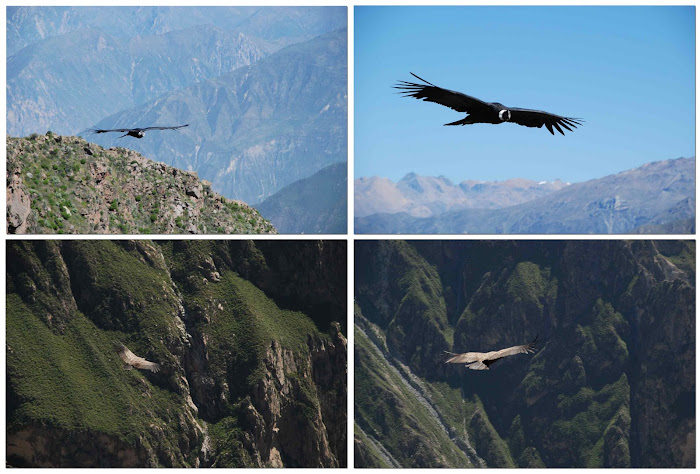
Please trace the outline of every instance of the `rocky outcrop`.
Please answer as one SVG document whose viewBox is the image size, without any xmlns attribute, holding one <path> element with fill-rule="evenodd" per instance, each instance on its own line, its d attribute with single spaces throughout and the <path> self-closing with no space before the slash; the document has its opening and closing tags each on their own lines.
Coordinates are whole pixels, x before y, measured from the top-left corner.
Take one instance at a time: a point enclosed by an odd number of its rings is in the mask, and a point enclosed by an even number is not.
<svg viewBox="0 0 700 474">
<path fill-rule="evenodd" d="M 27 138 L 7 137 L 8 197 L 7 229 L 9 233 L 98 233 L 102 234 L 129 233 L 275 233 L 274 227 L 253 208 L 242 202 L 229 200 L 212 191 L 208 184 L 200 180 L 195 172 L 185 171 L 152 161 L 133 151 L 123 148 L 104 149 L 79 138 L 54 135 L 50 133 L 46 135 L 33 135 Z"/>
</svg>

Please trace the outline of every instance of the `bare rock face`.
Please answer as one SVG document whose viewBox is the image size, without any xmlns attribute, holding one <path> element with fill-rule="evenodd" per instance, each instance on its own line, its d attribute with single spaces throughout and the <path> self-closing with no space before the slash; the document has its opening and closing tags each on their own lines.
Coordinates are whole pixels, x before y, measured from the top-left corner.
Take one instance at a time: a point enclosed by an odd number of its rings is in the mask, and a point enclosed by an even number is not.
<svg viewBox="0 0 700 474">
<path fill-rule="evenodd" d="M 21 170 L 15 169 L 11 174 L 8 168 L 8 181 L 6 193 L 7 213 L 7 222 L 6 227 L 8 233 L 25 233 L 27 230 L 27 219 L 31 211 L 30 206 L 29 198 L 22 186 Z"/>
</svg>

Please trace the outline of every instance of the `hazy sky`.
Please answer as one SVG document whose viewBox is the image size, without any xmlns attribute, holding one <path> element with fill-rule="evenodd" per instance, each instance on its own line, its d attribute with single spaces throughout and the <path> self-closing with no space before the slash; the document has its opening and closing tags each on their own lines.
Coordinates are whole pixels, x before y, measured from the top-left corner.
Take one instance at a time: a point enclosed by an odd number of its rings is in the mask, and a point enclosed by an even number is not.
<svg viewBox="0 0 700 474">
<path fill-rule="evenodd" d="M 577 182 L 626 170 L 648 162 L 695 155 L 695 7 L 464 7 L 356 7 L 354 16 L 355 34 L 355 178 L 375 175 L 397 180 L 409 172 L 433 176 L 443 175 L 458 183 L 466 179 L 499 180 L 516 177 Z M 398 95 L 391 87 L 398 80 L 412 80 L 411 71 L 436 85 L 509 106 L 538 109 L 586 120 L 584 125 L 570 134 L 552 136 L 545 128 L 535 129 L 512 124 L 447 127 L 442 126 L 465 116 L 446 107 Z"/>
</svg>

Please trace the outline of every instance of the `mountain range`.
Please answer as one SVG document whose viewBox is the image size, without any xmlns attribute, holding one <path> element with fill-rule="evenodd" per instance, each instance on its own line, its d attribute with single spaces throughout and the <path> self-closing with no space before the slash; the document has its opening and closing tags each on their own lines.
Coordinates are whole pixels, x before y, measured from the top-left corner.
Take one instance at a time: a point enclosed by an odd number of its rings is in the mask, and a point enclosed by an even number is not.
<svg viewBox="0 0 700 474">
<path fill-rule="evenodd" d="M 8 39 L 14 53 L 7 58 L 8 133 L 19 136 L 37 133 L 79 134 L 104 147 L 121 146 L 131 148 L 149 158 L 186 171 L 194 171 L 211 183 L 213 189 L 226 197 L 257 204 L 296 181 L 307 178 L 331 164 L 347 161 L 347 36 L 345 7 L 243 7 L 239 8 L 169 7 L 69 7 L 63 8 L 19 7 L 8 9 Z M 147 134 L 142 140 L 118 139 L 118 135 L 89 135 L 88 128 L 114 128 L 182 124 L 191 125 L 177 133 Z"/>
<path fill-rule="evenodd" d="M 491 182 L 468 180 L 455 185 L 447 178 L 443 176 L 437 177 L 421 176 L 414 173 L 410 173 L 396 183 L 386 178 L 374 177 L 360 178 L 355 181 L 355 217 L 362 217 L 379 213 L 406 213 L 414 217 L 428 217 L 455 210 L 475 208 L 496 209 L 526 202 L 564 188 L 567 184 L 559 180 L 551 182 L 537 182 L 525 179 L 515 179 Z"/>
<path fill-rule="evenodd" d="M 522 180 L 513 180 L 497 183 L 479 183 L 470 186 L 467 181 L 456 187 L 444 178 L 429 178 L 409 175 L 397 184 L 376 178 L 356 180 L 356 207 L 363 213 L 376 212 L 355 218 L 355 231 L 359 233 L 555 233 L 612 233 L 655 232 L 693 233 L 695 228 L 695 158 L 680 158 L 649 163 L 637 168 L 598 179 L 567 185 L 558 181 L 543 184 Z"/>
<path fill-rule="evenodd" d="M 356 467 L 452 468 L 575 467 L 695 467 L 696 249 L 695 240 L 565 240 L 526 241 L 362 240 L 355 242 L 355 397 L 354 456 Z M 446 352 L 486 352 L 529 342 L 537 338 L 536 353 L 503 358 L 484 370 L 471 370 L 459 364 L 445 364 Z"/>
</svg>

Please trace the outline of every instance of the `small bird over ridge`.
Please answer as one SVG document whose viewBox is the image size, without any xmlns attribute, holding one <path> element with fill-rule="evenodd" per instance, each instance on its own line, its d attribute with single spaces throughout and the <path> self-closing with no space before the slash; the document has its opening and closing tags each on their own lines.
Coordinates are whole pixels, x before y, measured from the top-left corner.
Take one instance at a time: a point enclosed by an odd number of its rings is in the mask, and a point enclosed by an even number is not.
<svg viewBox="0 0 700 474">
<path fill-rule="evenodd" d="M 157 126 L 141 128 L 135 128 L 131 129 L 127 128 L 115 129 L 90 129 L 89 132 L 93 134 L 98 134 L 112 132 L 125 132 L 125 134 L 117 138 L 121 138 L 125 136 L 130 136 L 141 139 L 144 136 L 146 131 L 157 130 L 175 130 L 189 126 L 189 124 L 183 124 L 185 125 L 173 126 Z"/>
<path fill-rule="evenodd" d="M 407 97 L 412 97 L 439 104 L 450 108 L 456 111 L 469 114 L 465 118 L 444 125 L 465 125 L 479 123 L 500 124 L 506 122 L 512 122 L 523 126 L 540 128 L 544 125 L 554 136 L 554 128 L 564 136 L 563 128 L 573 132 L 572 128 L 582 125 L 582 119 L 565 117 L 543 111 L 511 107 L 507 107 L 500 103 L 496 102 L 489 103 L 468 95 L 436 86 L 412 73 L 410 74 L 426 84 L 421 84 L 404 81 L 399 81 L 394 87 Z"/>
</svg>

